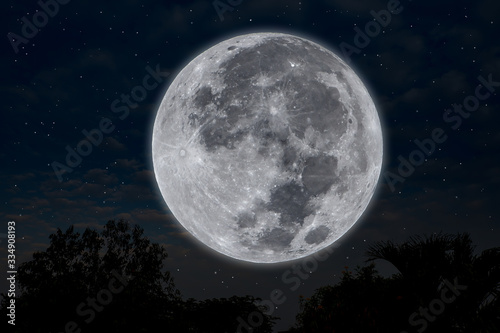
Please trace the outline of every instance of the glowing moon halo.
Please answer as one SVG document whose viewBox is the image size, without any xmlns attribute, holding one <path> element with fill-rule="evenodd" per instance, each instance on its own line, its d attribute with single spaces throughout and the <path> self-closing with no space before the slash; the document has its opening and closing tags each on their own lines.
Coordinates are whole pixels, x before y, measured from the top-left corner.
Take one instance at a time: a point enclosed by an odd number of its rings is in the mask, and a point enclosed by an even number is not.
<svg viewBox="0 0 500 333">
<path fill-rule="evenodd" d="M 268 263 L 287 261 L 310 255 L 332 244 L 353 226 L 365 210 L 375 190 L 381 169 L 383 150 L 381 126 L 375 106 L 366 88 L 352 69 L 333 53 L 315 43 L 300 37 L 278 33 L 257 33 L 235 37 L 215 45 L 191 61 L 175 78 L 164 97 L 154 122 L 152 148 L 154 171 L 163 198 L 178 221 L 196 238 L 218 252 L 237 259 L 253 262 Z"/>
</svg>

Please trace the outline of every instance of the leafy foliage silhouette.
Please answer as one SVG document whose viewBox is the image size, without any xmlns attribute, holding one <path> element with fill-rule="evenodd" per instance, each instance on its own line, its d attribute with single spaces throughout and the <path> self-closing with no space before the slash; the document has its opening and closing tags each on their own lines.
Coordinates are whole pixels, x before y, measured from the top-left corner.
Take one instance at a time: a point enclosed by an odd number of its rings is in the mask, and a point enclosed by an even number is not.
<svg viewBox="0 0 500 333">
<path fill-rule="evenodd" d="M 344 271 L 339 283 L 333 286 L 320 287 L 309 300 L 301 298 L 301 311 L 298 315 L 296 325 L 290 332 L 382 332 L 493 332 L 500 332 L 500 247 L 483 250 L 479 255 L 474 254 L 475 250 L 469 234 L 446 235 L 440 233 L 425 237 L 416 236 L 401 244 L 388 241 L 376 243 L 368 248 L 367 254 L 369 265 L 357 268 L 354 272 Z M 422 308 L 428 308 L 431 301 L 442 298 L 441 293 L 446 286 L 445 281 L 456 282 L 467 287 L 451 304 L 447 304 L 444 312 L 423 324 L 410 324 L 409 317 Z M 388 260 L 399 272 L 387 278 L 378 275 L 373 261 L 377 259 Z"/>
<path fill-rule="evenodd" d="M 138 226 L 131 227 L 128 222 L 110 220 L 100 233 L 88 228 L 81 234 L 70 227 L 64 232 L 59 229 L 50 236 L 50 245 L 45 251 L 33 253 L 33 259 L 20 265 L 17 276 L 20 294 L 16 300 L 16 326 L 10 326 L 5 319 L 1 325 L 13 332 L 47 333 L 52 332 L 151 332 L 161 328 L 176 332 L 235 332 L 237 325 L 237 316 L 245 318 L 253 311 L 263 311 L 256 304 L 257 299 L 250 296 L 200 301 L 193 300 L 183 301 L 170 273 L 162 264 L 167 257 L 166 249 L 143 236 L 144 230 Z M 263 314 L 264 322 L 255 332 L 272 333 L 273 318 Z M 7 319 L 7 294 L 2 294 L 2 317 Z M 115 292 L 110 301 L 102 290 L 110 289 L 110 283 Z M 68 322 L 74 322 L 76 326 L 67 331 L 66 326 Z M 106 304 L 99 303 L 99 299 L 104 300 Z M 77 312 L 79 305 L 81 312 Z"/>
</svg>

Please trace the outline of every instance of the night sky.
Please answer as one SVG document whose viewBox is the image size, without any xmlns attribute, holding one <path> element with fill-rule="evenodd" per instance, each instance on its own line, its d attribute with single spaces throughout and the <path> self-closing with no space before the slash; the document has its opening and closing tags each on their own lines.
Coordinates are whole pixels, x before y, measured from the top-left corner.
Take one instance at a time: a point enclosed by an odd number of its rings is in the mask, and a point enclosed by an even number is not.
<svg viewBox="0 0 500 333">
<path fill-rule="evenodd" d="M 123 218 L 144 228 L 146 237 L 165 246 L 169 255 L 166 264 L 184 298 L 206 299 L 250 294 L 267 300 L 274 289 L 282 290 L 287 300 L 272 314 L 282 317 L 275 329 L 285 329 L 294 323 L 299 295 L 310 296 L 318 287 L 337 282 L 342 270 L 364 264 L 366 246 L 382 240 L 404 241 L 412 235 L 469 232 L 478 250 L 499 246 L 500 125 L 500 45 L 500 3 L 492 0 L 466 1 L 391 1 L 343 0 L 303 1 L 234 0 L 224 13 L 218 13 L 212 1 L 141 1 L 99 2 L 63 1 L 51 16 L 36 15 L 41 28 L 27 29 L 41 7 L 36 1 L 8 1 L 1 3 L 3 40 L 0 44 L 2 61 L 0 89 L 3 107 L 0 156 L 2 162 L 0 219 L 4 228 L 0 233 L 5 237 L 7 221 L 17 222 L 17 263 L 31 259 L 32 253 L 48 248 L 50 234 L 73 225 L 79 230 L 89 227 L 100 230 L 108 220 Z M 367 210 L 355 226 L 335 244 L 339 246 L 311 273 L 293 273 L 292 265 L 302 265 L 302 260 L 276 265 L 247 264 L 220 255 L 197 241 L 175 221 L 160 195 L 153 172 L 151 152 L 151 129 L 160 101 L 177 73 L 199 53 L 225 39 L 250 32 L 283 32 L 308 38 L 332 50 L 349 63 L 366 85 L 377 106 L 384 133 L 384 163 L 377 190 Z M 101 127 L 106 129 L 102 142 L 58 178 L 53 167 L 55 162 L 66 164 L 67 146 L 74 148 L 86 136 L 82 133 Z M 372 14 L 387 9 L 389 4 L 394 9 L 389 21 L 366 42 L 355 37 L 368 26 L 381 27 Z M 122 100 L 152 72 L 157 73 L 144 100 L 138 102 Z M 413 170 L 403 166 L 408 160 L 419 161 L 418 144 L 414 141 L 428 142 L 435 137 L 434 147 Z M 283 280 L 284 273 L 300 276 L 300 286 Z M 0 237 L 2 267 L 6 267 L 6 241 Z M 385 274 L 394 272 L 390 265 L 380 262 L 377 267 Z M 2 277 L 1 293 L 7 286 Z"/>
</svg>

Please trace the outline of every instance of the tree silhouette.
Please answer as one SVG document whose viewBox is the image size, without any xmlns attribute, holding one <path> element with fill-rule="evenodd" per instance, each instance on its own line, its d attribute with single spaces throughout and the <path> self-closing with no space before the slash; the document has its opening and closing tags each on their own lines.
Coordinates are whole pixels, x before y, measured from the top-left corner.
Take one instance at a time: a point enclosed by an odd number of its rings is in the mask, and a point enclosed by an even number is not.
<svg viewBox="0 0 500 333">
<path fill-rule="evenodd" d="M 369 262 L 378 259 L 387 260 L 398 269 L 398 273 L 388 278 L 381 277 L 376 271 L 373 262 L 355 272 L 344 272 L 340 282 L 336 285 L 319 288 L 310 299 L 302 300 L 296 326 L 291 332 L 425 332 L 499 332 L 500 322 L 500 248 L 487 249 L 478 255 L 474 254 L 474 247 L 468 234 L 447 235 L 437 234 L 429 237 L 413 237 L 401 244 L 390 242 L 379 242 L 371 246 L 367 252 Z M 457 286 L 455 296 L 451 291 Z"/>
<path fill-rule="evenodd" d="M 266 310 L 265 307 L 256 305 L 261 299 L 250 296 L 239 297 L 233 296 L 229 298 L 209 299 L 202 301 L 198 301 L 194 299 L 188 299 L 184 305 L 183 318 L 179 321 L 188 323 L 187 331 L 192 332 L 217 333 L 233 333 L 237 332 L 246 333 L 268 333 L 273 332 L 272 328 L 276 317 L 263 314 Z M 253 313 L 260 313 L 252 323 L 248 323 L 248 317 Z"/>
<path fill-rule="evenodd" d="M 132 227 L 123 220 L 116 222 L 112 220 L 108 222 L 100 233 L 88 228 L 81 234 L 72 227 L 63 232 L 59 229 L 50 236 L 50 245 L 45 251 L 33 253 L 33 260 L 20 264 L 17 277 L 20 294 L 16 299 L 16 326 L 10 326 L 5 319 L 1 325 L 15 332 L 45 333 L 118 332 L 153 332 L 161 328 L 174 332 L 203 332 L 210 333 L 235 332 L 239 324 L 238 318 L 246 318 L 255 310 L 263 320 L 253 333 L 271 333 L 275 318 L 264 314 L 264 310 L 255 304 L 257 300 L 250 296 L 200 301 L 193 300 L 183 301 L 170 274 L 164 267 L 163 261 L 168 257 L 165 248 L 148 240 L 139 226 Z M 7 295 L 3 294 L 1 317 L 7 318 Z"/>
<path fill-rule="evenodd" d="M 383 278 L 377 272 L 373 263 L 364 267 L 358 267 L 354 272 L 347 270 L 343 271 L 340 282 L 333 286 L 325 286 L 318 289 L 311 298 L 305 299 L 301 296 L 300 303 L 301 312 L 298 314 L 296 328 L 290 332 L 374 332 L 391 332 L 391 328 L 397 327 L 405 323 L 404 314 L 408 313 L 403 311 L 400 306 L 402 298 L 397 280 Z"/>
<path fill-rule="evenodd" d="M 163 270 L 163 261 L 167 256 L 165 249 L 157 244 L 153 244 L 143 236 L 143 230 L 136 225 L 133 229 L 124 221 L 108 221 L 101 234 L 87 228 L 82 234 L 75 232 L 72 226 L 65 233 L 60 230 L 50 236 L 51 243 L 45 252 L 34 252 L 33 259 L 20 265 L 17 277 L 21 294 L 16 301 L 16 318 L 23 318 L 16 321 L 16 331 L 21 332 L 65 332 L 65 325 L 76 326 L 75 331 L 114 332 L 135 329 L 140 332 L 151 320 L 167 322 L 174 319 L 168 316 L 168 309 L 172 309 L 180 299 L 180 293 L 175 287 L 170 272 Z M 6 299 L 4 294 L 4 307 Z"/>
<path fill-rule="evenodd" d="M 455 301 L 447 306 L 445 312 L 437 317 L 435 321 L 429 324 L 429 331 L 447 330 L 449 332 L 498 332 L 500 313 L 500 247 L 485 250 L 479 255 L 474 254 L 475 248 L 469 234 L 465 233 L 454 235 L 448 235 L 439 233 L 426 237 L 412 237 L 406 242 L 399 245 L 389 241 L 385 242 L 380 242 L 370 247 L 367 252 L 369 260 L 382 259 L 388 261 L 398 269 L 400 278 L 403 282 L 407 291 L 406 297 L 420 306 L 428 306 L 431 300 L 440 298 L 441 293 L 447 286 L 440 283 L 444 281 L 456 281 L 467 288 Z"/>
</svg>

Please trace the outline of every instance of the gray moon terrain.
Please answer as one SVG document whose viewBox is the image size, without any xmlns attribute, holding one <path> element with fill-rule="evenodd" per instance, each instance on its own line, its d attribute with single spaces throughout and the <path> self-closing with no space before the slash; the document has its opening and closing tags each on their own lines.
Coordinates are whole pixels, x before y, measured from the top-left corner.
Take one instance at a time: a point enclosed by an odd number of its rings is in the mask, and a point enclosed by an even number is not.
<svg viewBox="0 0 500 333">
<path fill-rule="evenodd" d="M 186 65 L 171 84 L 159 107 L 153 128 L 152 149 L 154 172 L 163 198 L 176 219 L 198 240 L 222 254 L 245 261 L 260 263 L 274 263 L 292 260 L 310 255 L 332 244 L 350 229 L 362 215 L 375 191 L 381 169 L 383 152 L 382 131 L 376 108 L 365 86 L 351 68 L 332 52 L 307 39 L 282 33 L 254 33 L 228 39 L 208 49 Z"/>
</svg>

